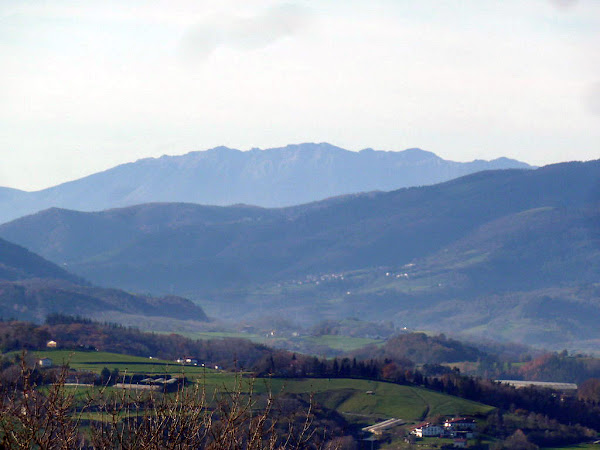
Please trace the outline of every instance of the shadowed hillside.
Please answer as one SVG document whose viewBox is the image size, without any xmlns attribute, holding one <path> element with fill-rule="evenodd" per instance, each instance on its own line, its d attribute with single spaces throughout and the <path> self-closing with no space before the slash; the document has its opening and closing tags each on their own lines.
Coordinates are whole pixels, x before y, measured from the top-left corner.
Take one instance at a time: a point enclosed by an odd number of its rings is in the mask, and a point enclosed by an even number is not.
<svg viewBox="0 0 600 450">
<path fill-rule="evenodd" d="M 14 281 L 19 280 L 37 278 L 48 278 L 59 279 L 74 282 L 84 282 L 81 278 L 71 274 L 54 264 L 35 254 L 30 252 L 24 248 L 2 239 L 0 239 L 0 280 Z"/>
<path fill-rule="evenodd" d="M 515 334 L 522 340 L 557 342 L 560 338 L 579 340 L 595 332 L 585 319 L 598 311 L 594 287 L 600 267 L 600 220 L 597 206 L 600 202 L 600 160 L 583 163 L 563 163 L 532 170 L 506 170 L 482 172 L 433 186 L 345 196 L 283 209 L 267 209 L 240 207 L 210 208 L 187 204 L 156 204 L 92 213 L 53 209 L 0 226 L 0 235 L 27 246 L 99 284 L 161 294 L 174 293 L 197 299 L 213 314 L 231 318 L 254 317 L 270 312 L 304 322 L 352 316 L 370 319 L 392 318 L 400 325 L 484 333 L 492 323 L 499 338 Z M 546 296 L 561 307 L 554 317 L 536 319 L 529 312 Z M 582 317 L 576 306 L 590 308 Z"/>
<path fill-rule="evenodd" d="M 117 289 L 106 289 L 91 286 L 84 280 L 67 272 L 54 264 L 19 246 L 0 239 L 0 318 L 13 318 L 23 320 L 43 321 L 47 315 L 54 313 L 73 314 L 88 317 L 103 318 L 108 314 L 112 316 L 120 314 L 168 317 L 178 319 L 204 321 L 208 320 L 202 309 L 188 300 L 180 297 L 170 296 L 158 298 L 147 296 L 130 294 Z"/>
</svg>

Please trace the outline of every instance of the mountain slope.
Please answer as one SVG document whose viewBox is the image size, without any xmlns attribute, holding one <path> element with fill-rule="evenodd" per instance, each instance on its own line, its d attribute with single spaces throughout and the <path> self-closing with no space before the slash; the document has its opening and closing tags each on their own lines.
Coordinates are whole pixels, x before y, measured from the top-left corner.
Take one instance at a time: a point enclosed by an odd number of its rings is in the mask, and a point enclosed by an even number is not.
<svg viewBox="0 0 600 450">
<path fill-rule="evenodd" d="M 386 318 L 404 326 L 488 332 L 491 325 L 500 337 L 516 332 L 509 323 L 521 324 L 517 334 L 523 341 L 556 342 L 557 338 L 583 339 L 598 332 L 586 319 L 599 312 L 595 285 L 600 268 L 600 160 L 583 163 L 564 163 L 533 170 L 507 170 L 482 172 L 433 186 L 347 196 L 283 209 L 213 208 L 210 213 L 201 206 L 182 204 L 155 204 L 88 214 L 53 209 L 0 226 L 0 235 L 35 249 L 100 284 L 159 293 L 176 292 L 202 301 L 212 313 L 232 318 L 280 313 L 302 322 L 352 316 L 376 320 Z M 546 304 L 555 306 L 556 315 L 534 317 Z M 87 237 L 94 245 L 80 246 Z M 111 224 L 110 233 L 104 230 L 106 222 Z M 45 245 L 53 238 L 54 246 Z"/>
<path fill-rule="evenodd" d="M 84 282 L 81 278 L 71 274 L 54 264 L 35 254 L 30 252 L 24 248 L 0 238 L 0 280 L 11 281 L 38 278 L 47 278 L 58 279 L 73 282 Z"/>
<path fill-rule="evenodd" d="M 204 321 L 208 320 L 203 310 L 199 306 L 184 298 L 175 296 L 157 297 L 131 294 L 117 289 L 107 289 L 88 286 L 84 286 L 53 280 L 43 280 L 38 279 L 18 282 L 0 282 L 0 317 L 41 322 L 50 314 L 56 313 L 86 317 L 102 320 L 109 318 L 113 322 L 119 322 L 119 317 L 124 315 L 135 316 L 157 316 L 174 319 Z"/>
<path fill-rule="evenodd" d="M 42 321 L 48 314 L 55 313 L 70 314 L 98 318 L 123 314 L 151 316 L 163 316 L 177 319 L 206 321 L 207 317 L 202 309 L 187 299 L 171 296 L 158 298 L 147 296 L 130 294 L 116 289 L 105 289 L 91 286 L 84 280 L 71 274 L 52 263 L 18 245 L 0 239 L 0 317 Z"/>
<path fill-rule="evenodd" d="M 164 204 L 157 203 L 133 206 L 133 207 L 90 213 L 53 208 L 16 220 L 10 225 L 6 224 L 6 237 L 13 242 L 26 242 L 28 247 L 50 259 L 62 263 L 69 263 L 107 252 L 112 252 L 138 241 L 143 236 L 164 233 L 170 230 L 188 227 L 219 225 L 238 223 L 261 222 L 270 218 L 281 217 L 281 212 L 243 205 L 228 207 L 206 206 L 180 203 Z"/>
<path fill-rule="evenodd" d="M 227 212 L 228 220 L 216 218 L 211 222 L 194 216 L 200 207 L 189 205 L 154 205 L 95 213 L 83 213 L 60 210 L 51 210 L 0 226 L 0 235 L 61 263 L 67 263 L 73 271 L 101 284 L 122 286 L 133 290 L 148 289 L 157 292 L 170 292 L 172 285 L 185 292 L 240 283 L 283 279 L 306 274 L 354 269 L 374 266 L 403 264 L 432 253 L 473 231 L 483 224 L 507 215 L 539 207 L 575 207 L 586 204 L 596 195 L 599 161 L 550 166 L 533 171 L 514 170 L 483 172 L 434 186 L 353 196 L 278 210 L 223 208 L 218 210 Z M 155 219 L 138 218 L 152 209 Z"/>
<path fill-rule="evenodd" d="M 512 168 L 531 168 L 526 164 L 504 158 L 488 161 L 477 160 L 469 163 L 461 163 L 444 160 L 432 153 L 417 149 L 411 149 L 400 152 L 390 152 L 367 149 L 360 152 L 352 152 L 325 143 L 317 144 L 303 144 L 265 150 L 255 149 L 245 152 L 224 147 L 190 153 L 180 156 L 164 156 L 160 158 L 149 158 L 126 164 L 77 180 L 32 193 L 6 189 L 0 191 L 0 222 L 4 222 L 21 216 L 52 207 L 92 211 L 151 202 L 186 202 L 223 205 L 242 203 L 272 207 L 298 204 L 349 193 L 378 190 L 390 190 L 409 186 L 433 184 L 482 170 Z"/>
</svg>

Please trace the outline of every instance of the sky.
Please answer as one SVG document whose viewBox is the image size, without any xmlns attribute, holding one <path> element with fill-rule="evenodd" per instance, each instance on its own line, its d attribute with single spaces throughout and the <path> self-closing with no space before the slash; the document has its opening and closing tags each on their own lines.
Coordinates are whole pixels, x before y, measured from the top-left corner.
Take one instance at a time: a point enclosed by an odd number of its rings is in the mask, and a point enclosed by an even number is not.
<svg viewBox="0 0 600 450">
<path fill-rule="evenodd" d="M 394 151 L 418 147 L 455 161 L 509 157 L 539 165 L 562 161 L 600 159 L 600 0 L 302 0 L 285 2 L 270 0 L 120 0 L 116 1 L 0 0 L 0 186 L 34 191 L 141 158 L 175 155 L 222 145 L 240 149 L 276 147 L 305 142 L 327 142 L 353 151 L 369 147 Z"/>
</svg>

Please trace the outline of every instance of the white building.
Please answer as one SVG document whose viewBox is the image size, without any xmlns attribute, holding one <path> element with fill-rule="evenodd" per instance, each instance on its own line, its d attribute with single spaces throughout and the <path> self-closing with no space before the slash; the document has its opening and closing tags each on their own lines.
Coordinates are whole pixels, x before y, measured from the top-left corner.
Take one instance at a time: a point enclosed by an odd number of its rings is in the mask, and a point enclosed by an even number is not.
<svg viewBox="0 0 600 450">
<path fill-rule="evenodd" d="M 414 429 L 413 428 L 413 432 L 416 436 L 420 438 L 427 437 L 439 436 L 444 434 L 444 427 L 437 425 L 433 425 L 429 423 L 426 423 Z"/>
<path fill-rule="evenodd" d="M 444 424 L 444 428 L 448 431 L 474 431 L 477 425 L 475 420 L 471 419 L 463 418 L 453 418 L 455 419 L 446 420 Z"/>
</svg>

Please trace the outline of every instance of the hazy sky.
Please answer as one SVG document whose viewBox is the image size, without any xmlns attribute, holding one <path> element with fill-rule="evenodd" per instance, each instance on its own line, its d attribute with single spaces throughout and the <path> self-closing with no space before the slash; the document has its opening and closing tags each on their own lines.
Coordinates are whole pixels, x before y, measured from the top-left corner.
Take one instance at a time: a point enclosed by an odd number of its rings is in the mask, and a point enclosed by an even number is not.
<svg viewBox="0 0 600 450">
<path fill-rule="evenodd" d="M 418 146 L 448 159 L 463 161 L 507 156 L 540 165 L 555 161 L 600 158 L 600 0 L 402 0 L 238 1 L 168 0 L 68 1 L 0 0 L 0 185 L 30 190 L 42 188 L 143 157 L 182 153 L 223 145 L 242 149 L 275 147 L 292 143 L 325 141 L 354 151 L 367 147 L 394 151 Z"/>
</svg>

